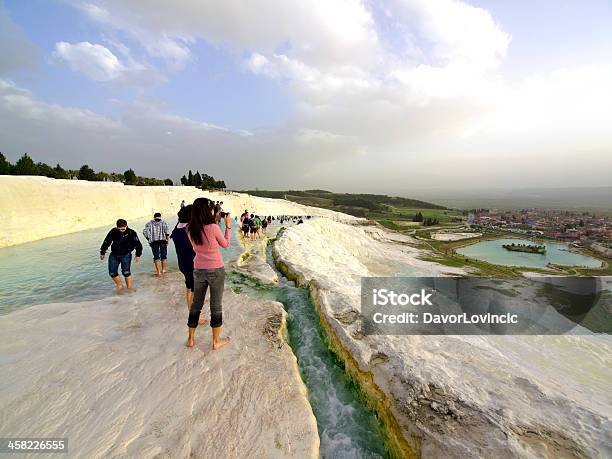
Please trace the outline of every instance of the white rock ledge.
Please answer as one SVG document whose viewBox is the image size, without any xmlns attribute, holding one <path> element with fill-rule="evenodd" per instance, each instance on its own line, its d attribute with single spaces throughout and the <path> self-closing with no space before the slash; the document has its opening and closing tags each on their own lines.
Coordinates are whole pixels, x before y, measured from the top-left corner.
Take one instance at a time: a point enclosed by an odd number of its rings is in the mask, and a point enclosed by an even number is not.
<svg viewBox="0 0 612 459">
<path fill-rule="evenodd" d="M 285 323 L 285 313 L 280 303 L 249 298 L 226 289 L 224 299 L 224 333 L 232 337 L 232 343 L 218 351 L 212 351 L 210 326 L 199 326 L 196 336 L 196 346 L 192 349 L 185 348 L 187 309 L 184 303 L 184 287 L 177 274 L 169 274 L 167 279 L 139 283 L 139 290 L 98 301 L 35 306 L 0 317 L 0 423 L 4 437 L 69 437 L 69 457 L 101 458 L 106 457 L 217 457 L 222 458 L 319 457 L 319 441 L 317 427 L 293 353 L 281 336 Z"/>
<path fill-rule="evenodd" d="M 419 251 L 398 241 L 379 228 L 362 227 L 318 219 L 286 230 L 274 244 L 274 255 L 282 270 L 303 285 L 310 285 L 313 298 L 332 345 L 363 388 L 391 432 L 397 428 L 411 449 L 422 457 L 550 457 L 611 457 L 612 449 L 609 434 L 612 428 L 612 407 L 609 396 L 612 391 L 612 339 L 608 336 L 363 336 L 360 323 L 360 277 L 393 275 L 400 269 L 412 268 L 412 275 L 436 276 L 449 272 L 451 268 L 416 260 Z"/>
</svg>

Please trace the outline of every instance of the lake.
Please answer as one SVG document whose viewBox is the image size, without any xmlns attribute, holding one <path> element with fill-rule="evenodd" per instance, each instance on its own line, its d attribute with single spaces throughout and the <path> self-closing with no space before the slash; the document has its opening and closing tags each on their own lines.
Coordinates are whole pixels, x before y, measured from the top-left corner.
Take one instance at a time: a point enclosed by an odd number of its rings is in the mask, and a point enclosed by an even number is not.
<svg viewBox="0 0 612 459">
<path fill-rule="evenodd" d="M 510 266 L 521 266 L 539 268 L 544 268 L 550 263 L 562 265 L 588 267 L 591 268 L 597 268 L 601 266 L 601 261 L 595 258 L 567 251 L 568 245 L 564 243 L 555 243 L 549 242 L 545 243 L 546 249 L 546 254 L 539 254 L 508 251 L 501 246 L 507 244 L 526 244 L 531 245 L 535 242 L 528 240 L 507 238 L 505 239 L 500 239 L 484 241 L 457 249 L 457 253 L 461 255 L 499 265 Z"/>
</svg>

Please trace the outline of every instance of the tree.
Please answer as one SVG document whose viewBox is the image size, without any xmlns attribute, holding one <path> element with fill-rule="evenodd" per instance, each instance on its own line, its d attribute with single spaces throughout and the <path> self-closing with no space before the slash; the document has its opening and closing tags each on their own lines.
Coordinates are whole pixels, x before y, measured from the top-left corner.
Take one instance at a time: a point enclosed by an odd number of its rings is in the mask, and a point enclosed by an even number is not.
<svg viewBox="0 0 612 459">
<path fill-rule="evenodd" d="M 193 178 L 193 185 L 197 187 L 201 187 L 202 185 L 202 178 L 198 170 L 196 173 Z"/>
<path fill-rule="evenodd" d="M 53 168 L 54 178 L 59 179 L 68 179 L 69 177 L 69 173 L 61 167 L 59 163 L 58 163 L 54 169 Z"/>
<path fill-rule="evenodd" d="M 10 175 L 11 173 L 11 166 L 10 162 L 7 161 L 5 157 L 1 152 L 0 155 L 0 175 Z"/>
<path fill-rule="evenodd" d="M 38 170 L 34 162 L 27 153 L 24 153 L 14 166 L 13 175 L 38 175 Z"/>
<path fill-rule="evenodd" d="M 185 175 L 183 175 L 180 180 L 180 181 L 183 186 L 187 186 L 188 184 L 187 179 Z"/>
<path fill-rule="evenodd" d="M 52 178 L 55 178 L 55 170 L 50 166 L 45 163 L 39 162 L 36 165 L 38 171 L 38 175 L 44 176 Z"/>
<path fill-rule="evenodd" d="M 202 189 L 207 189 L 214 188 L 214 183 L 215 181 L 213 177 L 207 174 L 203 174 L 202 179 Z"/>
<path fill-rule="evenodd" d="M 135 185 L 139 182 L 138 178 L 135 173 L 132 169 L 127 169 L 123 174 L 125 182 L 125 184 L 131 185 Z"/>
<path fill-rule="evenodd" d="M 188 171 L 187 185 L 192 186 L 194 185 L 194 178 L 193 174 L 191 170 Z"/>
<path fill-rule="evenodd" d="M 173 186 L 173 182 L 170 178 L 166 178 L 165 180 L 164 178 L 164 185 L 169 186 Z"/>
<path fill-rule="evenodd" d="M 85 163 L 79 170 L 78 175 L 78 179 L 81 180 L 96 181 L 96 175 L 94 170 L 87 165 Z"/>
<path fill-rule="evenodd" d="M 110 180 L 110 175 L 107 173 L 102 171 L 95 174 L 95 180 L 98 181 L 106 181 Z"/>
</svg>

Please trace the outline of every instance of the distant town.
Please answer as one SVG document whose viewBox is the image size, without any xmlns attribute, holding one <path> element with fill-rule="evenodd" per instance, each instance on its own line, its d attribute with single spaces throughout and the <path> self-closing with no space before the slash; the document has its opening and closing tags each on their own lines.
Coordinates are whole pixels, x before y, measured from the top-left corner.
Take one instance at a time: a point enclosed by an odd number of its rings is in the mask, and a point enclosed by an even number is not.
<svg viewBox="0 0 612 459">
<path fill-rule="evenodd" d="M 590 248 L 609 257 L 612 253 L 612 217 L 588 212 L 578 212 L 543 209 L 526 209 L 511 211 L 488 209 L 474 209 L 468 212 L 467 222 L 471 228 L 482 230 L 491 229 L 498 229 L 530 236 L 565 240 L 572 246 L 579 248 Z"/>
</svg>

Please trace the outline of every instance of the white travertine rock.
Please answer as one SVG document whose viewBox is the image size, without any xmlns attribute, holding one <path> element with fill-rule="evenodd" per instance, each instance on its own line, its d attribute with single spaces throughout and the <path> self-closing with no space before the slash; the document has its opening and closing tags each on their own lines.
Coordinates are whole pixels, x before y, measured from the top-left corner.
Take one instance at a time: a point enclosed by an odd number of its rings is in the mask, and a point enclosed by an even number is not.
<svg viewBox="0 0 612 459">
<path fill-rule="evenodd" d="M 0 248 L 113 224 L 118 218 L 133 219 L 152 216 L 154 212 L 175 215 L 184 199 L 188 204 L 199 197 L 207 197 L 216 201 L 223 201 L 225 210 L 231 212 L 232 216 L 238 216 L 246 209 L 257 214 L 276 215 L 280 214 L 297 215 L 314 215 L 343 220 L 358 220 L 354 217 L 333 211 L 305 206 L 285 200 L 255 197 L 245 194 L 229 194 L 205 192 L 194 187 L 174 186 L 128 186 L 114 182 L 92 182 L 76 180 L 60 180 L 35 176 L 0 176 L 0 213 L 3 229 L 0 235 Z"/>
<path fill-rule="evenodd" d="M 361 276 L 410 275 L 436 276 L 460 270 L 417 260 L 419 250 L 401 243 L 409 240 L 377 227 L 354 226 L 321 218 L 286 230 L 274 245 L 274 256 L 299 283 L 310 285 L 315 303 L 342 347 L 349 352 L 362 372 L 371 373 L 374 383 L 389 399 L 391 412 L 399 424 L 405 439 L 425 457 L 608 457 L 612 455 L 610 436 L 612 429 L 612 339 L 607 335 L 586 336 L 363 336 L 360 324 L 360 280 Z"/>
<path fill-rule="evenodd" d="M 224 296 L 224 334 L 232 338 L 231 343 L 219 351 L 211 351 L 211 328 L 203 325 L 197 329 L 195 348 L 185 348 L 187 311 L 184 302 L 184 288 L 178 275 L 169 274 L 165 279 L 142 286 L 135 292 L 121 294 L 99 301 L 34 306 L 0 317 L 0 421 L 3 435 L 13 437 L 68 437 L 69 457 L 101 458 L 106 457 L 221 457 L 226 458 L 319 457 L 319 439 L 316 422 L 293 353 L 281 337 L 286 315 L 280 303 L 258 300 L 226 290 Z"/>
</svg>

